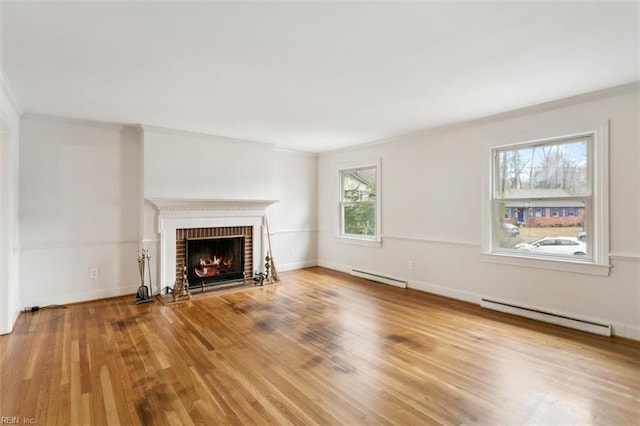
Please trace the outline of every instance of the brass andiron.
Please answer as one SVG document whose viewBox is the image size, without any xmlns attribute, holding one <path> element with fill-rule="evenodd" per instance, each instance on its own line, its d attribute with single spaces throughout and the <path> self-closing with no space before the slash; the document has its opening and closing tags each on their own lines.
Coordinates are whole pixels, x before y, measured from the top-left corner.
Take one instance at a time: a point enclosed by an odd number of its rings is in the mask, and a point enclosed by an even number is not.
<svg viewBox="0 0 640 426">
<path fill-rule="evenodd" d="M 266 284 L 273 284 L 273 275 L 271 272 L 272 263 L 272 259 L 267 251 L 267 255 L 265 258 L 265 272 L 257 272 L 257 270 L 253 279 L 254 281 L 254 285 L 258 285 L 263 286 Z"/>
<path fill-rule="evenodd" d="M 189 289 L 189 285 L 186 270 L 186 266 L 182 265 L 182 275 L 181 280 L 176 281 L 175 285 L 173 289 L 173 301 L 175 302 L 182 299 L 191 299 L 191 294 Z"/>
<path fill-rule="evenodd" d="M 265 279 L 269 284 L 273 284 L 273 277 L 271 273 L 271 265 L 272 267 L 271 260 L 272 260 L 270 256 L 269 251 L 267 251 L 267 254 L 265 258 Z"/>
<path fill-rule="evenodd" d="M 138 262 L 141 283 L 138 289 L 136 296 L 136 303 L 139 304 L 143 303 L 152 302 L 153 300 L 151 296 L 149 287 L 145 283 L 145 265 L 149 273 L 149 280 L 151 279 L 150 274 L 150 256 L 148 250 L 143 249 L 138 252 L 137 258 Z M 151 286 L 151 280 L 150 283 Z"/>
</svg>

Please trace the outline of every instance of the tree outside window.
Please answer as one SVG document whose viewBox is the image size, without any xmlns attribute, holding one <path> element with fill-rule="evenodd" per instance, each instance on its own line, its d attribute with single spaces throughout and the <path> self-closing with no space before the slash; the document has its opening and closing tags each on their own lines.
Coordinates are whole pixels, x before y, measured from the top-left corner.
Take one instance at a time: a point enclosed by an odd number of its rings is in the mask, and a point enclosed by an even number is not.
<svg viewBox="0 0 640 426">
<path fill-rule="evenodd" d="M 561 136 L 553 137 L 554 130 L 541 127 L 534 131 L 536 135 L 527 141 L 504 143 L 488 143 L 487 167 L 484 182 L 487 195 L 482 205 L 484 219 L 482 233 L 483 259 L 488 262 L 569 272 L 608 276 L 611 268 L 609 260 L 609 171 L 609 121 L 595 123 L 568 124 L 562 128 Z"/>
<path fill-rule="evenodd" d="M 569 238 L 561 241 L 572 241 L 582 232 L 586 231 L 590 224 L 589 214 L 592 210 L 592 176 L 591 167 L 592 137 L 587 136 L 553 140 L 528 144 L 518 144 L 494 149 L 493 202 L 493 218 L 502 218 L 504 209 L 516 209 L 523 212 L 518 218 L 519 233 L 504 235 L 503 226 L 494 226 L 494 250 L 534 256 L 591 258 L 591 248 L 588 243 L 577 242 L 586 246 L 572 251 L 569 247 L 565 250 L 544 250 L 545 243 L 557 240 L 541 240 L 545 238 Z M 572 216 L 560 214 L 566 209 L 576 213 Z"/>
<path fill-rule="evenodd" d="M 352 236 L 370 239 L 377 238 L 378 226 L 377 222 L 378 196 L 378 173 L 377 166 L 368 166 L 349 169 L 344 169 L 340 171 L 341 194 L 340 200 L 341 212 L 341 235 L 346 236 Z"/>
</svg>

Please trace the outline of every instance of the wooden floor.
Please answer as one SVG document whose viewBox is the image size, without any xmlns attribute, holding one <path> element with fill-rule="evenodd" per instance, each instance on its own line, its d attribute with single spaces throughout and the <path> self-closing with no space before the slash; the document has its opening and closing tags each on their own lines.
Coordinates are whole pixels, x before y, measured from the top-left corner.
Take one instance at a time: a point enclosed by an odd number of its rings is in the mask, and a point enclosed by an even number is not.
<svg viewBox="0 0 640 426">
<path fill-rule="evenodd" d="M 153 303 L 135 306 L 134 296 L 73 305 L 66 309 L 48 309 L 21 315 L 12 334 L 0 337 L 0 416 L 32 419 L 40 425 L 286 424 L 531 425 L 569 424 L 640 425 L 640 343 L 618 338 L 605 338 L 484 310 L 475 306 L 415 291 L 384 286 L 320 268 L 281 273 L 281 284 L 172 304 Z"/>
</svg>

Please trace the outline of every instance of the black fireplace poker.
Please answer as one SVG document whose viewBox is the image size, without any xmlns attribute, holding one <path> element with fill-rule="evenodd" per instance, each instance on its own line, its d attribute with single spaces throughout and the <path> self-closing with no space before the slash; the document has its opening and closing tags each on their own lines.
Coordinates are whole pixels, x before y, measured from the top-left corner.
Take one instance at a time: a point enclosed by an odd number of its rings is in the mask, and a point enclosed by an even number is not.
<svg viewBox="0 0 640 426">
<path fill-rule="evenodd" d="M 145 267 L 146 265 L 149 272 L 149 280 L 151 279 L 150 268 L 150 256 L 148 250 L 142 250 L 138 252 L 138 260 L 141 283 L 137 291 L 136 298 L 136 304 L 140 304 L 154 301 L 151 296 L 149 287 L 145 283 Z M 150 283 L 151 286 L 151 280 Z"/>
</svg>

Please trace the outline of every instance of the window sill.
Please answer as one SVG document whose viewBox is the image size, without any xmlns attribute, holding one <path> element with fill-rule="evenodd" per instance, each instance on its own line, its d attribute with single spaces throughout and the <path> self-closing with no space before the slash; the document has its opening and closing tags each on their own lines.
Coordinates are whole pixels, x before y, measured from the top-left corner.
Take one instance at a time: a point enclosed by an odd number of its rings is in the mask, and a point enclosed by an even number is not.
<svg viewBox="0 0 640 426">
<path fill-rule="evenodd" d="M 379 248 L 382 246 L 382 242 L 378 240 L 365 238 L 360 238 L 356 236 L 339 235 L 335 238 L 337 238 L 339 242 L 343 243 L 363 246 Z"/>
<path fill-rule="evenodd" d="M 551 270 L 564 272 L 588 274 L 588 275 L 609 276 L 611 265 L 607 264 L 598 264 L 590 262 L 569 260 L 557 259 L 534 258 L 534 257 L 503 253 L 483 253 L 482 257 L 485 262 L 524 267 Z"/>
</svg>

